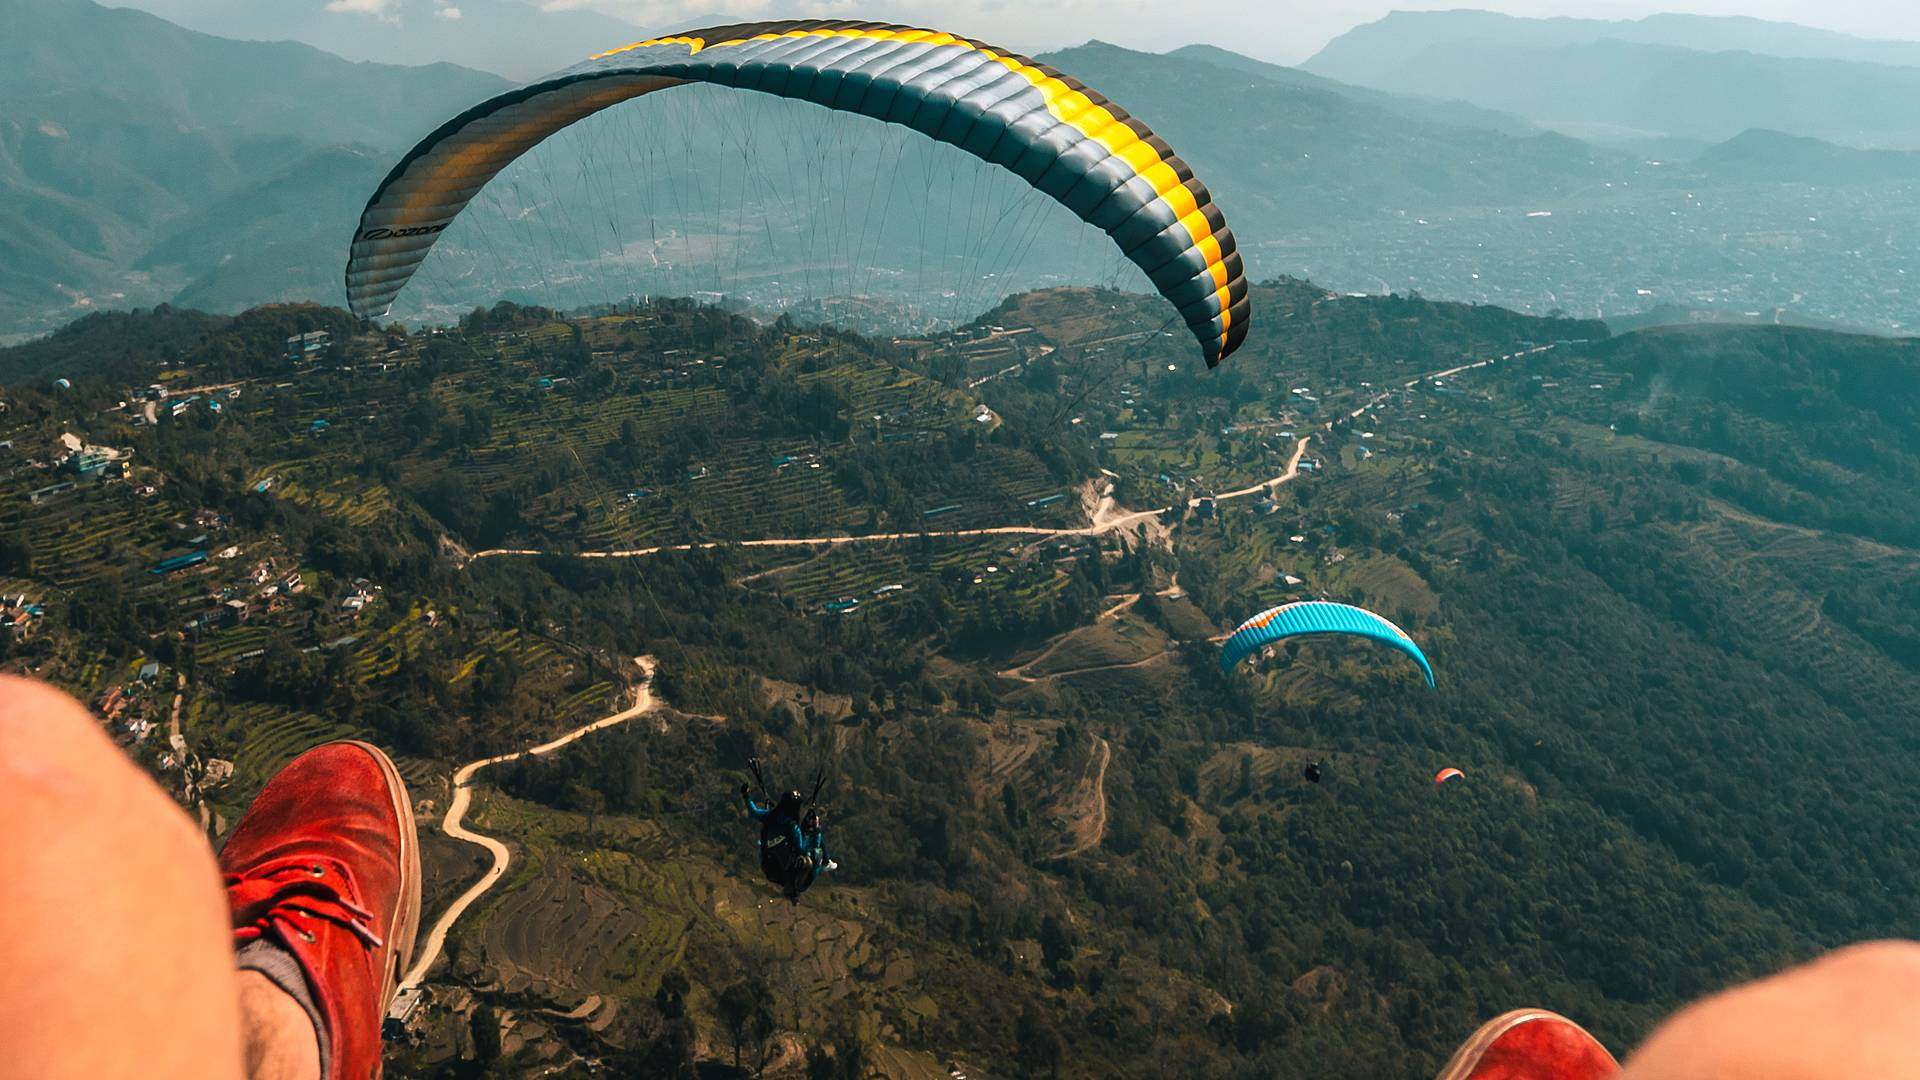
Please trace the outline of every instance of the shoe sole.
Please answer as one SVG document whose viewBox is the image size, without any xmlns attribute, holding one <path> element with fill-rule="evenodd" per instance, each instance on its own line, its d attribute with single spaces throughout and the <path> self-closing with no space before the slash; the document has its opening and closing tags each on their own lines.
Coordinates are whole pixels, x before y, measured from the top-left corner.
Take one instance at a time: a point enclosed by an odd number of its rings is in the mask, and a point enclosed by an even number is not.
<svg viewBox="0 0 1920 1080">
<path fill-rule="evenodd" d="M 376 745 L 360 740 L 340 740 L 370 754 L 379 764 L 388 782 L 388 790 L 400 829 L 400 854 L 402 879 L 388 923 L 390 937 L 380 997 L 380 1017 L 386 1016 L 397 991 L 399 973 L 405 970 L 415 946 L 420 918 L 422 873 L 417 828 L 406 784 L 390 757 Z"/>
<path fill-rule="evenodd" d="M 1524 1008 L 1505 1013 L 1483 1024 L 1457 1051 L 1438 1075 L 1435 1080 L 1465 1080 L 1480 1063 L 1486 1052 L 1497 1040 L 1522 1024 L 1540 1020 L 1551 1020 L 1572 1026 L 1584 1032 L 1583 1028 L 1558 1013 L 1538 1008 Z"/>
</svg>

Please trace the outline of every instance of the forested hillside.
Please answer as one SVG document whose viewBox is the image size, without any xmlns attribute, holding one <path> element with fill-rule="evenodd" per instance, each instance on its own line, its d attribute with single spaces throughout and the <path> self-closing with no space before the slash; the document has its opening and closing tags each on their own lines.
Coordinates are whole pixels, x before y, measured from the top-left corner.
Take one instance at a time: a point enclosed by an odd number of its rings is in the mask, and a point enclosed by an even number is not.
<svg viewBox="0 0 1920 1080">
<path fill-rule="evenodd" d="M 377 328 L 321 307 L 94 316 L 0 358 L 0 591 L 13 624 L 3 664 L 67 686 L 218 834 L 280 761 L 331 733 L 370 736 L 398 754 L 427 836 L 429 921 L 481 871 L 483 856 L 435 830 L 460 763 L 540 742 L 624 707 L 651 656 L 661 708 L 552 753 L 482 773 L 467 824 L 510 845 L 511 872 L 458 922 L 389 1058 L 394 1076 L 689 1074 L 696 1064 L 783 1076 L 1154 1076 L 1422 1076 L 1487 1015 L 1529 1003 L 1569 1012 L 1622 1050 L 1681 1001 L 1847 940 L 1915 933 L 1920 850 L 1911 718 L 1920 714 L 1919 358 L 1912 343 L 1770 327 L 1655 330 L 1613 337 L 1599 324 L 1403 298 L 1341 298 L 1301 281 L 1257 287 L 1262 329 L 1219 371 L 1206 371 L 1148 298 L 1091 289 L 1021 294 L 956 335 L 884 341 L 670 301 L 568 316 L 502 303 L 442 329 Z M 736 792 L 749 753 L 795 785 L 823 769 L 835 872 L 792 907 L 760 880 Z M 1294 645 L 1223 675 L 1217 638 L 1262 606 L 1314 595 L 1366 605 L 1404 625 L 1435 665 L 1436 691 L 1392 653 L 1338 640 Z"/>
</svg>

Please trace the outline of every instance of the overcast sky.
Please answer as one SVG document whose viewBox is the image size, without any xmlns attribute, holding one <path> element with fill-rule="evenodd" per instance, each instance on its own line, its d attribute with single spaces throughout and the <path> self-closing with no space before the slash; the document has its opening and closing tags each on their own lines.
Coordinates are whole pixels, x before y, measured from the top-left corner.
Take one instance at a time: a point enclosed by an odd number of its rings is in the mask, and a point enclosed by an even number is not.
<svg viewBox="0 0 1920 1080">
<path fill-rule="evenodd" d="M 1131 47 L 1156 50 L 1202 40 L 1275 61 L 1298 62 L 1319 49 L 1330 37 L 1396 9 L 1484 8 L 1519 15 L 1633 18 L 1664 11 L 1743 15 L 1797 22 L 1866 36 L 1920 39 L 1920 0 L 1595 0 L 1177 0 L 897 0 L 548 0 L 548 6 L 591 7 L 647 26 L 672 25 L 715 10 L 744 17 L 874 17 L 898 21 L 927 22 L 1030 50 L 1078 42 L 1091 35 Z"/>
</svg>

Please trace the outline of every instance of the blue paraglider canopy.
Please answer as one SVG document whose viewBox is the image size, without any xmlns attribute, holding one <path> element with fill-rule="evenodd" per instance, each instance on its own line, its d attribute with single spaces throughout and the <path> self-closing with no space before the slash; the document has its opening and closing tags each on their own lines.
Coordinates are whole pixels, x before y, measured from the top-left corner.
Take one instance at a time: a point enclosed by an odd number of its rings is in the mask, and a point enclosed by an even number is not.
<svg viewBox="0 0 1920 1080">
<path fill-rule="evenodd" d="M 1378 614 L 1350 605 L 1325 601 L 1307 601 L 1288 604 L 1266 610 L 1242 623 L 1228 638 L 1222 650 L 1220 663 L 1223 670 L 1228 670 L 1263 646 L 1291 637 L 1322 635 L 1358 636 L 1382 643 L 1403 653 L 1419 664 L 1429 688 L 1436 686 L 1433 670 L 1424 654 L 1404 630 Z"/>
</svg>

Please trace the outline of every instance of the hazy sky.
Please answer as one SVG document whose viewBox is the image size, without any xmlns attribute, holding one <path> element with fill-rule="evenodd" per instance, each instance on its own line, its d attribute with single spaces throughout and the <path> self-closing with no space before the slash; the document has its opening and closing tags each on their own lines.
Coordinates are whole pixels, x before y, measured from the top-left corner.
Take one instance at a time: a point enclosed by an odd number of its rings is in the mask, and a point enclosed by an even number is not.
<svg viewBox="0 0 1920 1080">
<path fill-rule="evenodd" d="M 864 18 L 937 26 L 1031 53 L 1095 38 L 1154 52 L 1203 41 L 1276 62 L 1296 63 L 1313 54 L 1332 37 L 1395 9 L 1486 8 L 1518 15 L 1634 18 L 1662 11 L 1744 15 L 1795 22 L 1866 36 L 1920 40 L 1920 0 L 571 0 L 101 0 L 106 4 L 139 7 L 216 34 L 244 22 L 242 36 L 267 37 L 277 25 L 298 36 L 297 25 L 317 17 L 340 20 L 335 31 L 354 26 L 352 33 L 381 34 L 404 22 L 416 39 L 441 26 L 451 35 L 462 17 L 461 3 L 474 15 L 483 5 L 519 2 L 552 10 L 589 9 L 617 16 L 648 30 L 676 30 L 713 22 L 716 15 L 746 19 L 823 17 Z M 336 51 L 353 52 L 333 37 L 328 42 Z"/>
<path fill-rule="evenodd" d="M 1743 15 L 1803 23 L 1866 36 L 1920 39 L 1920 0 L 1595 0 L 1178 0 L 913 0 L 548 0 L 547 6 L 590 7 L 649 26 L 672 25 L 714 11 L 745 17 L 849 17 L 857 15 L 902 21 L 928 22 L 1026 49 L 1076 43 L 1090 34 L 1133 48 L 1159 49 L 1200 40 L 1272 60 L 1297 63 L 1319 49 L 1328 39 L 1357 24 L 1374 20 L 1394 9 L 1484 8 L 1520 15 L 1631 18 L 1664 11 Z"/>
</svg>

